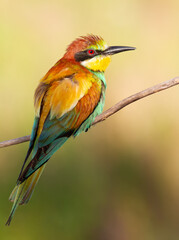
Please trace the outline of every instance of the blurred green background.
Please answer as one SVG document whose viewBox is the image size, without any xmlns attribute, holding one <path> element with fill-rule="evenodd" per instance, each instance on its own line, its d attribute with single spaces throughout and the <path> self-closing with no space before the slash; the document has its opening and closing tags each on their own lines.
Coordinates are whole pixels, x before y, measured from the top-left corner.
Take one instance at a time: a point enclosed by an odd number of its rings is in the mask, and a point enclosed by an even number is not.
<svg viewBox="0 0 179 240">
<path fill-rule="evenodd" d="M 28 143 L 0 149 L 0 239 L 5 240 L 57 239 L 70 240 L 173 240 L 179 239 L 179 138 L 179 89 L 178 86 L 146 98 L 127 107 L 74 140 L 70 140 L 53 156 L 43 174 L 32 198 L 28 205 L 19 207 L 10 227 L 3 226 L 10 212 L 11 204 L 8 200 L 9 194 L 14 186 L 28 147 Z M 0 141 L 6 140 L 30 134 L 34 116 L 33 103 L 33 94 L 39 80 L 48 70 L 63 54 L 68 44 L 77 37 L 89 33 L 101 35 L 109 45 L 124 45 L 135 46 L 138 50 L 119 54 L 113 57 L 112 62 L 106 73 L 106 77 L 108 84 L 105 109 L 128 96 L 153 85 L 171 79 L 179 74 L 179 0 L 157 0 L 153 1 L 129 0 L 94 0 L 88 1 L 76 0 L 56 1 L 51 0 L 25 1 L 0 0 L 0 7 Z"/>
</svg>

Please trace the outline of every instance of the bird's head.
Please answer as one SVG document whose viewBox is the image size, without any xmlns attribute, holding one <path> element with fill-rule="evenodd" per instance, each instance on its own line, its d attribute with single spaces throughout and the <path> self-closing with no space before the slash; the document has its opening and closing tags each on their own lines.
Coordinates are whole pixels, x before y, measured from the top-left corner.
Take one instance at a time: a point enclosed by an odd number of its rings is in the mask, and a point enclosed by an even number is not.
<svg viewBox="0 0 179 240">
<path fill-rule="evenodd" d="M 111 55 L 121 52 L 126 51 L 132 50 L 136 49 L 134 47 L 120 46 L 112 46 L 108 47 L 106 43 L 101 37 L 93 35 L 89 35 L 78 38 L 69 45 L 64 56 L 64 58 L 74 60 L 78 62 L 83 66 L 93 71 L 97 71 L 104 72 L 108 66 L 110 62 L 111 58 Z"/>
</svg>

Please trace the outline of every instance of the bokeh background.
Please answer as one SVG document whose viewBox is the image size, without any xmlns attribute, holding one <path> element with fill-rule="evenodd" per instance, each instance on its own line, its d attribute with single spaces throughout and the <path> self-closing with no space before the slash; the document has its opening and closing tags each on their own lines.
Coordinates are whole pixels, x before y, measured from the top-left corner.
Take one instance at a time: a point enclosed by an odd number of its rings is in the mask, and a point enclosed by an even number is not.
<svg viewBox="0 0 179 240">
<path fill-rule="evenodd" d="M 4 227 L 12 204 L 7 200 L 15 183 L 27 150 L 28 142 L 18 145 L 0 149 L 0 239 L 5 240 L 57 239 L 72 240 L 179 240 L 179 234 L 179 94 L 179 87 L 177 86 L 139 101 L 127 107 L 74 140 L 70 139 L 50 160 L 28 205 L 19 207 L 10 227 Z M 64 1 L 54 0 L 23 1 L 1 0 L 0 7 L 0 141 L 6 140 L 30 134 L 34 116 L 33 103 L 33 94 L 39 80 L 58 59 L 62 56 L 67 45 L 78 36 L 90 33 L 101 35 L 109 45 L 124 45 L 135 46 L 138 50 L 119 54 L 113 57 L 111 64 L 106 73 L 106 77 L 108 84 L 105 109 L 128 96 L 146 88 L 179 75 L 179 0 L 157 0 L 153 1 L 129 0 L 106 0 L 76 1 L 68 0 Z"/>
</svg>

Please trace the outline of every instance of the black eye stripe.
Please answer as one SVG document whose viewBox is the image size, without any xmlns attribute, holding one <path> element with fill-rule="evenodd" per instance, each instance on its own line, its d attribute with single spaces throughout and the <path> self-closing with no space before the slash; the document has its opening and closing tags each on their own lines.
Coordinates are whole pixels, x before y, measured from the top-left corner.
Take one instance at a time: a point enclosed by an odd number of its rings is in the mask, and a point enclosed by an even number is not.
<svg viewBox="0 0 179 240">
<path fill-rule="evenodd" d="M 78 62 L 86 60 L 94 57 L 95 56 L 100 55 L 102 51 L 99 50 L 89 49 L 84 51 L 78 52 L 76 53 L 74 57 L 77 62 L 78 60 Z M 95 52 L 91 54 L 89 52 L 91 50 Z"/>
</svg>

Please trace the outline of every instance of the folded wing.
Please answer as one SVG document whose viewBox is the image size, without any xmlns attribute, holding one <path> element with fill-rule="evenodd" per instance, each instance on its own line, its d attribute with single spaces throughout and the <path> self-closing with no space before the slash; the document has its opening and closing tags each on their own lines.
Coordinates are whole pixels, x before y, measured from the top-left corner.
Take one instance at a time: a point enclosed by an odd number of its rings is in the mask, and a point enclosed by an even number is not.
<svg viewBox="0 0 179 240">
<path fill-rule="evenodd" d="M 47 161 L 58 148 L 62 146 L 67 139 L 76 132 L 81 125 L 93 112 L 99 101 L 101 93 L 101 87 L 100 82 L 96 82 L 91 75 L 87 76 L 82 76 L 74 73 L 61 79 L 53 81 L 47 84 L 42 81 L 36 91 L 35 100 L 36 116 L 28 153 L 27 153 L 26 161 L 32 151 L 32 159 L 24 169 L 25 164 L 24 164 L 18 179 L 18 183 L 22 182 L 26 179 Z"/>
</svg>

